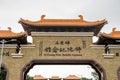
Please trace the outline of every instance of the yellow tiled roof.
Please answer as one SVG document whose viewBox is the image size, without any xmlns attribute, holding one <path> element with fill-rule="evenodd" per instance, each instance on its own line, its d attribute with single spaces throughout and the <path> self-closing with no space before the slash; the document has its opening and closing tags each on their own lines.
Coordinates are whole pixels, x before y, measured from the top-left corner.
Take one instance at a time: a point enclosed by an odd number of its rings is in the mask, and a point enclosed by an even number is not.
<svg viewBox="0 0 120 80">
<path fill-rule="evenodd" d="M 100 35 L 105 37 L 108 38 L 116 39 L 120 39 L 120 31 L 115 31 L 116 28 L 113 28 L 112 32 L 108 34 L 106 33 L 100 33 Z"/>
<path fill-rule="evenodd" d="M 0 38 L 6 39 L 7 37 L 7 39 L 10 38 L 17 38 L 27 35 L 26 32 L 16 33 L 12 32 L 10 26 L 8 29 L 10 30 L 0 30 Z"/>
<path fill-rule="evenodd" d="M 66 79 L 80 79 L 78 76 L 74 75 L 70 75 L 65 78 Z"/>
<path fill-rule="evenodd" d="M 90 22 L 83 20 L 83 16 L 80 15 L 80 19 L 44 19 L 45 15 L 42 15 L 41 18 L 41 20 L 37 21 L 32 21 L 28 20 L 20 19 L 19 23 L 25 23 L 26 24 L 38 26 L 41 25 L 47 26 L 48 25 L 53 25 L 57 26 L 58 25 L 63 26 L 61 25 L 65 26 L 69 25 L 70 26 L 74 26 L 72 25 L 79 26 L 90 26 L 102 24 L 107 23 L 107 21 L 105 19 L 100 21 Z"/>
<path fill-rule="evenodd" d="M 40 75 L 35 75 L 33 78 L 35 79 L 33 80 L 40 79 L 47 79 L 42 76 Z"/>
</svg>

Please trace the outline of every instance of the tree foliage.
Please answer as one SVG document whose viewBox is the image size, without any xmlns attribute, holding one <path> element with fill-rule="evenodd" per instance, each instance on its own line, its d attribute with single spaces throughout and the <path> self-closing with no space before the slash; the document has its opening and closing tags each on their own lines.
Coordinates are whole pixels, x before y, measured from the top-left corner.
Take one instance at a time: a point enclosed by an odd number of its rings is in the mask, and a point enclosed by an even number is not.
<svg viewBox="0 0 120 80">
<path fill-rule="evenodd" d="M 99 76 L 97 72 L 93 72 L 91 73 L 95 80 L 99 80 Z"/>
<path fill-rule="evenodd" d="M 33 77 L 30 77 L 28 74 L 26 77 L 26 80 L 33 80 Z"/>
<path fill-rule="evenodd" d="M 0 80 L 5 80 L 6 78 L 6 74 L 7 74 L 6 70 L 2 69 L 0 72 Z"/>
<path fill-rule="evenodd" d="M 91 80 L 93 79 L 83 78 L 80 80 Z"/>
</svg>

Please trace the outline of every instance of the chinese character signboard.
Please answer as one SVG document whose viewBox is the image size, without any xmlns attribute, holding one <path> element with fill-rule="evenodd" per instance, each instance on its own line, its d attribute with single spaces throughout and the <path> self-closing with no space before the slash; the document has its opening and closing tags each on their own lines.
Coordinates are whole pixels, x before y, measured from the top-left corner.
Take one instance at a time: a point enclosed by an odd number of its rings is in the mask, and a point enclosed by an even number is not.
<svg viewBox="0 0 120 80">
<path fill-rule="evenodd" d="M 43 41 L 40 41 L 40 50 L 39 55 L 44 56 L 82 56 L 81 51 L 82 50 L 80 41 L 76 40 L 74 41 L 66 40 L 47 40 Z"/>
</svg>

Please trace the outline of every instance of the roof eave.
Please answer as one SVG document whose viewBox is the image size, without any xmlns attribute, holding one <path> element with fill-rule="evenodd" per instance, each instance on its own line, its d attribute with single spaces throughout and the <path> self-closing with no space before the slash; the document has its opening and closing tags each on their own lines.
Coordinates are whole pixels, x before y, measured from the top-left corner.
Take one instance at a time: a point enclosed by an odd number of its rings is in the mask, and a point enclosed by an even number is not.
<svg viewBox="0 0 120 80">
<path fill-rule="evenodd" d="M 33 24 L 24 22 L 20 22 L 20 24 L 30 25 L 33 26 L 37 26 L 35 27 L 40 26 L 65 26 L 63 27 L 67 26 L 74 27 L 72 26 L 81 27 L 79 26 L 86 27 L 93 27 L 99 25 L 106 24 L 106 22 L 99 23 L 97 24 L 98 23 L 94 24 L 88 24 L 90 23 L 84 24 L 61 24 L 63 23 L 59 24 Z M 25 27 L 27 26 L 22 26 Z"/>
<path fill-rule="evenodd" d="M 19 39 L 28 35 L 25 34 L 23 35 L 18 36 L 14 36 L 4 37 L 0 37 L 0 39 Z"/>
<path fill-rule="evenodd" d="M 102 34 L 101 36 L 107 39 L 120 39 L 120 37 L 115 37 L 105 34 L 107 35 Z"/>
</svg>

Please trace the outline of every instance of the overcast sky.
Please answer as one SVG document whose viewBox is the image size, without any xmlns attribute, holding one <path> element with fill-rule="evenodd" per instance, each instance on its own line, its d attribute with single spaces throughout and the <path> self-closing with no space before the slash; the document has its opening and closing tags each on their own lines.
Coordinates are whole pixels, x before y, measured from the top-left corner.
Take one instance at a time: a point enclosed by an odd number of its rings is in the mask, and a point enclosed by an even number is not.
<svg viewBox="0 0 120 80">
<path fill-rule="evenodd" d="M 30 70 L 28 74 L 28 75 L 33 76 L 37 75 L 41 75 L 46 78 L 51 78 L 53 76 L 59 76 L 61 78 L 65 78 L 70 75 L 75 75 L 81 78 L 82 77 L 93 78 L 92 74 L 91 73 L 96 71 L 89 65 L 40 65 L 38 66 L 34 66 L 33 69 Z"/>
<path fill-rule="evenodd" d="M 108 24 L 104 26 L 104 27 L 101 32 L 111 32 L 112 28 L 115 27 L 118 29 L 116 30 L 120 30 L 120 0 L 0 0 L 0 29 L 7 29 L 7 27 L 12 27 L 12 30 L 15 32 L 19 31 L 19 32 L 23 31 L 23 29 L 21 25 L 17 22 L 21 19 L 20 18 L 31 20 L 37 21 L 35 20 L 40 20 L 40 16 L 43 14 L 47 15 L 46 16 L 46 18 L 77 18 L 75 19 L 79 18 L 78 15 L 83 15 L 85 20 L 90 21 L 95 21 L 105 19 L 108 21 Z"/>
</svg>

